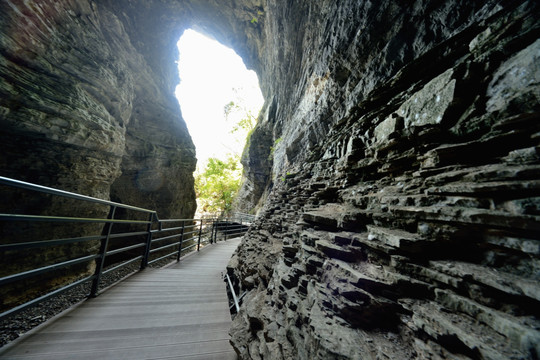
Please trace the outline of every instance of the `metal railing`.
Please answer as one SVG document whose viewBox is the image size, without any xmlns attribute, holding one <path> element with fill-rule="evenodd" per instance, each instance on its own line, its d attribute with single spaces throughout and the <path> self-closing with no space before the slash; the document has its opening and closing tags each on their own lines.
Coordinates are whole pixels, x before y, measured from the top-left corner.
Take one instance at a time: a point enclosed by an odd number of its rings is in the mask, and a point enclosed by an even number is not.
<svg viewBox="0 0 540 360">
<path fill-rule="evenodd" d="M 42 224 L 64 224 L 74 229 L 83 225 L 94 224 L 94 233 L 70 237 L 23 240 L 17 238 L 19 226 L 15 226 L 8 237 L 0 239 L 0 254 L 4 260 L 0 284 L 1 294 L 9 293 L 8 287 L 15 287 L 31 279 L 39 281 L 41 277 L 59 270 L 66 271 L 73 266 L 89 265 L 95 262 L 95 269 L 91 275 L 87 274 L 80 278 L 58 288 L 48 289 L 46 293 L 37 295 L 21 304 L 1 304 L 8 309 L 0 314 L 0 320 L 82 284 L 92 284 L 88 296 L 93 297 L 99 295 L 102 275 L 138 262 L 141 270 L 152 264 L 175 256 L 178 262 L 187 251 L 200 250 L 201 246 L 245 234 L 248 228 L 246 221 L 243 217 L 238 222 L 235 218 L 173 219 L 160 220 L 156 211 L 100 199 L 20 181 L 0 176 L 0 185 L 58 198 L 74 200 L 78 203 L 90 204 L 101 207 L 101 213 L 109 216 L 85 217 L 0 213 L 0 224 L 28 224 L 25 226 L 36 226 L 29 233 L 36 237 Z M 50 264 L 36 264 L 18 271 L 11 271 L 5 262 L 21 256 L 40 258 L 46 248 L 72 246 L 76 244 L 82 245 L 99 244 L 99 250 L 75 255 Z"/>
<path fill-rule="evenodd" d="M 218 232 L 222 234 L 220 237 L 224 240 L 231 239 L 229 238 L 237 237 L 245 233 L 249 227 L 250 223 L 245 223 L 241 220 L 237 220 L 234 218 L 224 218 L 222 219 L 216 219 L 213 226 L 214 226 L 216 234 L 215 233 L 215 238 L 218 238 L 217 234 Z"/>
<path fill-rule="evenodd" d="M 249 214 L 240 212 L 232 212 L 229 217 L 230 217 L 236 220 L 236 221 L 240 221 L 244 223 L 250 223 L 254 221 L 256 217 L 256 215 Z"/>
<path fill-rule="evenodd" d="M 239 288 L 240 280 L 234 275 L 230 276 L 226 271 L 225 276 L 222 275 L 227 285 L 228 292 L 229 296 L 229 310 L 233 318 L 239 313 L 243 298 L 247 293 L 245 290 L 241 295 L 234 289 L 237 287 Z M 235 288 L 235 284 L 237 285 Z"/>
<path fill-rule="evenodd" d="M 235 313 L 237 313 L 240 311 L 240 307 L 239 300 L 236 295 L 236 293 L 231 280 L 228 274 L 227 273 L 225 274 L 229 289 L 233 299 L 233 305 L 235 309 Z"/>
</svg>

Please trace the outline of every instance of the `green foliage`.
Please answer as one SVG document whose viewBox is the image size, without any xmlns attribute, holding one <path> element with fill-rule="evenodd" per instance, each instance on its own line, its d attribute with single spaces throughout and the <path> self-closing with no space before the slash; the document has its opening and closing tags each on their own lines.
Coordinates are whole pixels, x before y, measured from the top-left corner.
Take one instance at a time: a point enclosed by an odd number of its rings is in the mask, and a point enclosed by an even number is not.
<svg viewBox="0 0 540 360">
<path fill-rule="evenodd" d="M 270 147 L 270 153 L 268 157 L 269 159 L 270 160 L 273 155 L 278 144 L 282 141 L 282 137 L 281 137 L 279 138 L 278 138 L 274 141 L 274 145 Z"/>
<path fill-rule="evenodd" d="M 207 213 L 219 213 L 231 211 L 234 198 L 239 190 L 242 170 L 238 156 L 229 156 L 226 160 L 222 160 L 215 158 L 210 158 L 202 172 L 195 175 L 195 188 L 200 207 L 200 211 Z"/>
<path fill-rule="evenodd" d="M 257 24 L 258 22 L 258 17 L 263 15 L 264 14 L 261 10 L 257 11 L 257 16 L 253 16 L 250 22 L 252 23 L 250 24 Z"/>
<path fill-rule="evenodd" d="M 247 109 L 245 105 L 242 104 L 242 100 L 240 98 L 237 102 L 231 101 L 224 106 L 224 113 L 227 121 L 231 115 L 235 113 L 241 117 L 232 128 L 231 133 L 235 133 L 241 131 L 248 133 L 248 134 L 252 132 L 255 126 L 257 121 L 257 117 L 252 111 Z"/>
<path fill-rule="evenodd" d="M 232 210 L 233 201 L 240 187 L 241 183 L 242 167 L 239 154 L 228 154 L 221 158 L 209 158 L 206 164 L 195 173 L 195 187 L 198 205 L 198 213 L 201 215 L 207 213 L 222 213 Z M 234 89 L 236 94 L 235 98 L 224 105 L 223 109 L 226 120 L 232 123 L 231 133 L 235 133 L 236 140 L 244 144 L 249 140 L 256 124 L 257 118 L 240 95 L 240 89 Z"/>
</svg>

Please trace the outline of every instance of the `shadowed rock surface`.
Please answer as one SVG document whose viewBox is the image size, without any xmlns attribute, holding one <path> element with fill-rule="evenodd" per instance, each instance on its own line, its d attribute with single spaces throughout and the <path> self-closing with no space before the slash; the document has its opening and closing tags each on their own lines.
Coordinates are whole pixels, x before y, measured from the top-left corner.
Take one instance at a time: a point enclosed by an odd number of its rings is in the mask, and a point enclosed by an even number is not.
<svg viewBox="0 0 540 360">
<path fill-rule="evenodd" d="M 341 1 L 213 0 L 191 1 L 158 0 L 51 1 L 29 2 L 6 0 L 0 4 L 0 109 L 3 149 L 0 166 L 4 175 L 157 209 L 161 217 L 191 215 L 194 207 L 193 182 L 194 150 L 172 93 L 177 80 L 175 43 L 185 28 L 193 27 L 234 48 L 258 74 L 266 103 L 243 156 L 246 181 L 237 204 L 241 211 L 260 209 L 257 221 L 228 266 L 241 294 L 247 292 L 231 329 L 232 343 L 242 359 L 535 359 L 540 356 L 539 285 L 540 209 L 539 106 L 540 92 L 540 9 L 535 1 Z M 49 209 L 65 209 L 66 204 L 53 205 Z"/>
<path fill-rule="evenodd" d="M 532 2 L 413 2 L 322 1 L 267 4 L 264 32 L 272 35 L 264 63 L 272 76 L 270 93 L 265 87 L 266 109 L 252 137 L 271 136 L 264 154 L 261 143 L 250 144 L 248 157 L 243 158 L 251 179 L 259 178 L 266 165 L 269 182 L 261 199 L 254 198 L 248 181 L 245 200 L 262 207 L 257 220 L 229 265 L 229 273 L 237 278 L 238 293 L 247 293 L 231 330 L 232 343 L 244 359 L 536 359 L 540 352 L 539 312 L 540 278 L 539 148 L 540 52 L 538 5 Z"/>
</svg>

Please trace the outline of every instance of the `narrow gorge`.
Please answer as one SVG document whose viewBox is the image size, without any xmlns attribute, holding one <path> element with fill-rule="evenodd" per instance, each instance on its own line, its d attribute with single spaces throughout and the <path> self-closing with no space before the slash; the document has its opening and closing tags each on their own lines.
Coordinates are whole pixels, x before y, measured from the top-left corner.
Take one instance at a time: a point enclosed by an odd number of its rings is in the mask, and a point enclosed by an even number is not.
<svg viewBox="0 0 540 360">
<path fill-rule="evenodd" d="M 257 212 L 257 218 L 227 267 L 243 302 L 230 330 L 232 344 L 241 359 L 536 359 L 540 358 L 540 7 L 536 1 L 514 0 L 459 1 L 331 0 L 305 1 L 251 0 L 3 0 L 0 4 L 0 71 L 1 175 L 157 210 L 161 217 L 191 217 L 196 209 L 193 182 L 196 153 L 173 92 L 178 80 L 176 42 L 185 29 L 193 28 L 233 48 L 258 75 L 266 102 L 243 154 L 244 183 L 236 203 L 238 211 Z M 34 203 L 21 193 L 3 195 L 2 212 L 15 206 L 42 212 L 97 213 L 100 208 L 72 209 L 69 203 Z"/>
</svg>

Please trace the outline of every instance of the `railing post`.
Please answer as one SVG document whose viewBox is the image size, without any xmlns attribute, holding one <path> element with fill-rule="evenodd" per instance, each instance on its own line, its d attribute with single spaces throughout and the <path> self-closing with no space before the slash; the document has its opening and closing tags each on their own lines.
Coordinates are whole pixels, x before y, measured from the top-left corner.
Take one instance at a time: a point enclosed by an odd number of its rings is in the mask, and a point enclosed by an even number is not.
<svg viewBox="0 0 540 360">
<path fill-rule="evenodd" d="M 100 280 L 102 273 L 103 268 L 109 240 L 112 229 L 114 223 L 112 221 L 107 224 L 107 234 L 105 238 L 101 242 L 99 253 L 100 257 L 98 258 L 94 275 L 95 277 L 92 283 L 91 291 L 90 292 L 89 297 L 96 297 L 98 292 Z M 111 210 L 110 220 L 114 220 L 116 208 L 114 205 Z"/>
<path fill-rule="evenodd" d="M 182 225 L 180 237 L 179 244 L 179 248 L 177 256 L 177 261 L 180 261 L 182 248 L 183 236 L 184 236 L 185 222 L 186 221 L 182 220 Z"/>
<path fill-rule="evenodd" d="M 201 217 L 200 221 L 200 225 L 198 241 L 197 250 L 198 251 L 200 250 L 200 246 L 202 233 L 203 220 Z"/>
<path fill-rule="evenodd" d="M 146 268 L 148 264 L 149 256 L 151 247 L 152 239 L 152 228 L 154 216 L 153 212 L 149 217 L 149 223 L 147 226 L 147 236 L 145 249 L 141 263 L 141 265 L 140 269 L 142 270 Z M 159 223 L 159 228 L 162 229 L 162 225 L 163 224 Z"/>
<path fill-rule="evenodd" d="M 242 237 L 244 233 L 243 223 L 243 219 L 244 218 L 240 217 L 240 225 L 238 233 L 240 236 L 240 233 Z"/>
<path fill-rule="evenodd" d="M 217 243 L 217 229 L 218 225 L 217 223 L 217 219 L 214 218 L 214 222 L 212 226 L 213 233 L 212 234 L 212 241 L 214 244 Z"/>
<path fill-rule="evenodd" d="M 212 218 L 212 223 L 210 237 L 210 241 L 209 239 L 210 244 L 213 244 L 214 227 L 215 225 L 215 219 Z"/>
<path fill-rule="evenodd" d="M 226 225 L 225 228 L 225 242 L 228 238 L 229 224 L 229 220 L 227 217 L 225 220 Z"/>
</svg>

